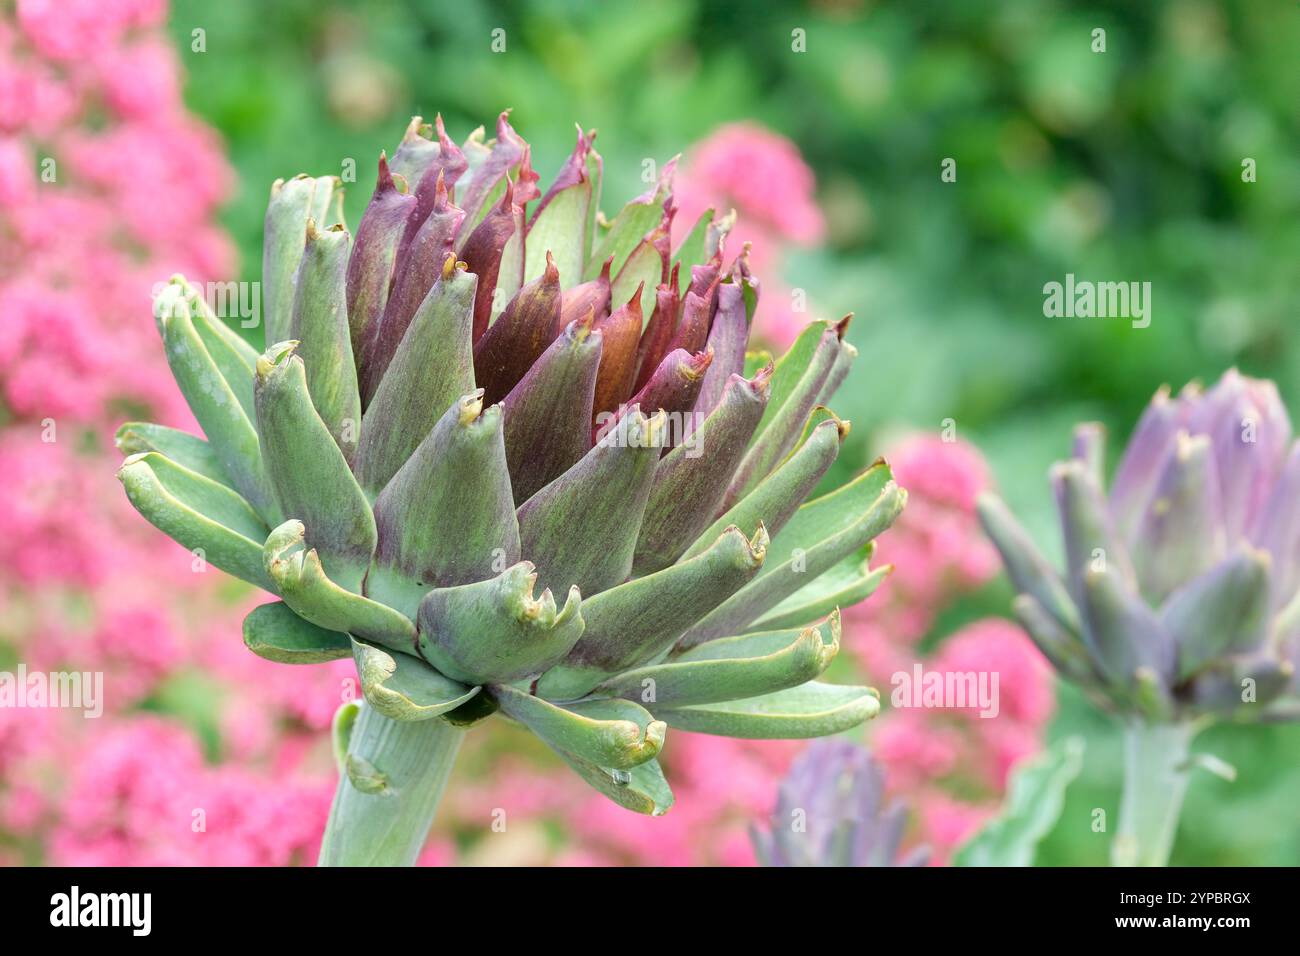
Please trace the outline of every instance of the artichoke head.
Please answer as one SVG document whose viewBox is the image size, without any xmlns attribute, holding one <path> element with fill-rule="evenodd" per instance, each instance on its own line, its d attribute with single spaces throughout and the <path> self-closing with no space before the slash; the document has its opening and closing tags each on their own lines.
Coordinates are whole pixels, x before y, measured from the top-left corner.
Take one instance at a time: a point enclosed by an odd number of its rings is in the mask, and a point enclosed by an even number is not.
<svg viewBox="0 0 1300 956">
<path fill-rule="evenodd" d="M 268 349 L 260 355 L 215 315 L 202 290 L 177 275 L 156 298 L 155 315 L 169 364 L 207 440 L 145 422 L 123 425 L 121 481 L 142 516 L 208 562 L 277 596 L 244 621 L 245 644 L 266 659 L 302 665 L 353 656 L 368 704 L 393 721 L 444 720 L 466 727 L 497 713 L 526 725 L 593 786 L 629 809 L 660 814 L 673 800 L 656 759 L 668 726 L 742 737 L 810 737 L 843 731 L 878 712 L 875 691 L 817 681 L 839 648 L 839 605 L 864 598 L 883 575 L 867 565 L 872 539 L 895 519 L 906 497 L 880 461 L 831 494 L 810 497 L 840 449 L 849 426 L 824 407 L 855 358 L 842 322 L 812 322 L 780 361 L 746 351 L 759 290 L 745 253 L 723 258 L 731 218 L 708 213 L 675 244 L 671 162 L 656 183 L 608 222 L 598 212 L 602 161 L 584 132 L 547 192 L 539 191 L 529 150 L 502 113 L 491 141 L 478 129 L 462 146 L 415 118 L 391 160 L 381 154 L 375 190 L 353 236 L 341 222 L 338 181 L 304 176 L 274 184 L 266 218 L 262 294 Z"/>
</svg>

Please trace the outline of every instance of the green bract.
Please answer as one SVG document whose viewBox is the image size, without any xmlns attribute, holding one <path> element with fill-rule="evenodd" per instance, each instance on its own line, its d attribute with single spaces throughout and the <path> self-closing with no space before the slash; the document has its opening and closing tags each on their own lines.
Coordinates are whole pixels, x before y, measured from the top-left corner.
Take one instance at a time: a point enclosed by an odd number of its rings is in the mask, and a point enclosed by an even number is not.
<svg viewBox="0 0 1300 956">
<path fill-rule="evenodd" d="M 303 176 L 275 185 L 267 215 L 263 273 L 267 351 L 260 356 L 213 315 L 197 288 L 175 276 L 155 303 L 169 364 L 208 440 L 137 422 L 122 427 L 122 479 L 132 503 L 149 521 L 218 567 L 277 595 L 245 620 L 245 644 L 270 661 L 312 663 L 353 656 L 370 710 L 390 720 L 468 726 L 498 712 L 529 727 L 592 785 L 627 808 L 660 814 L 672 801 L 656 760 L 669 726 L 743 737 L 808 737 L 840 732 L 878 712 L 874 691 L 817 682 L 839 648 L 839 603 L 864 598 L 881 579 L 863 557 L 906 498 L 881 461 L 835 492 L 807 500 L 835 458 L 849 426 L 823 409 L 854 357 L 843 323 L 812 322 L 784 359 L 746 374 L 746 345 L 759 290 L 743 252 L 723 265 L 729 219 L 707 215 L 673 251 L 671 172 L 607 223 L 597 214 L 602 162 L 584 133 L 547 193 L 538 192 L 527 146 L 502 115 L 492 142 L 477 131 L 461 148 L 415 119 L 391 161 L 381 156 L 375 193 L 353 236 L 328 211 L 338 206 L 337 182 Z M 348 750 L 344 786 L 381 795 L 420 775 L 405 762 L 386 767 Z M 413 738 L 407 758 L 434 746 Z"/>
</svg>

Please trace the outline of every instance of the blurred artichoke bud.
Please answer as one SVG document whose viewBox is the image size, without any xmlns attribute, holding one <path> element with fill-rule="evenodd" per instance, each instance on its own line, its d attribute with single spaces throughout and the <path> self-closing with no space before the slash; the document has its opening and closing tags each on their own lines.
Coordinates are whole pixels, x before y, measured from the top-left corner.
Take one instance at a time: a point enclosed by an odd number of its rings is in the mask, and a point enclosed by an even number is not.
<svg viewBox="0 0 1300 956">
<path fill-rule="evenodd" d="M 1291 446 L 1292 427 L 1273 382 L 1248 378 L 1231 369 L 1208 392 L 1190 384 L 1175 397 L 1162 387 L 1144 413 L 1119 464 L 1108 498 L 1103 490 L 1101 426 L 1086 423 L 1077 429 L 1073 457 L 1051 469 L 1063 531 L 1066 571 L 1059 576 L 997 498 L 985 496 L 978 505 L 983 525 L 999 550 L 1018 594 L 1014 608 L 1024 627 L 1055 666 L 1109 709 L 1155 721 L 1184 721 L 1206 715 L 1277 718 L 1296 715 L 1295 661 L 1300 619 L 1300 445 Z"/>
<path fill-rule="evenodd" d="M 906 822 L 905 807 L 884 805 L 884 771 L 867 750 L 841 739 L 814 740 L 795 761 L 780 787 L 776 805 L 767 829 L 751 827 L 751 838 L 760 863 L 769 866 L 921 866 L 929 859 L 929 849 L 921 846 L 903 855 L 899 852 Z"/>
</svg>

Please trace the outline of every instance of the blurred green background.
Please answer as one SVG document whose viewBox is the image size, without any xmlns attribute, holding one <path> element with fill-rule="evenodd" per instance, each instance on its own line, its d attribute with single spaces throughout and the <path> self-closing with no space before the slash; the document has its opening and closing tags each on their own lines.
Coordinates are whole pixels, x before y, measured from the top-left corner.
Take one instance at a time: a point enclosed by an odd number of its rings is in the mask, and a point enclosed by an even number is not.
<svg viewBox="0 0 1300 956">
<path fill-rule="evenodd" d="M 795 140 L 814 169 L 830 235 L 825 246 L 787 261 L 786 283 L 806 289 L 825 317 L 856 311 L 853 336 L 863 356 L 836 409 L 855 423 L 850 469 L 897 427 L 938 429 L 947 417 L 988 456 L 1001 489 L 1044 542 L 1055 540 L 1045 469 L 1067 450 L 1071 423 L 1089 417 L 1108 423 L 1114 453 L 1157 385 L 1215 378 L 1228 366 L 1275 378 L 1300 419 L 1300 10 L 1294 2 L 1182 0 L 1071 3 L 1024 0 L 728 4 L 709 0 L 496 3 L 471 0 L 279 0 L 275 3 L 175 0 L 172 27 L 188 73 L 187 101 L 223 134 L 240 181 L 223 218 L 240 245 L 245 279 L 258 278 L 263 208 L 271 180 L 299 172 L 336 173 L 355 160 L 358 182 L 347 191 L 348 221 L 355 224 L 369 194 L 378 148 L 393 149 L 410 115 L 441 112 L 457 140 L 509 105 L 545 184 L 571 148 L 573 122 L 600 129 L 607 213 L 639 191 L 642 157 L 666 159 L 724 122 L 753 119 Z M 1236 784 L 1200 774 L 1185 809 L 1173 863 L 1293 864 L 1300 860 L 1300 727 L 1225 728 L 1207 733 L 1198 744 L 1239 767 Z M 1052 737 L 1083 731 L 1090 741 L 1084 770 L 1039 862 L 1105 863 L 1109 837 L 1090 832 L 1091 807 L 1116 808 L 1120 752 L 1114 727 L 1064 687 Z M 1151 325 L 1137 330 L 1124 319 L 1044 318 L 1042 286 L 1071 272 L 1081 279 L 1151 282 Z M 1010 588 L 1001 581 L 943 615 L 935 634 L 1008 607 Z M 956 159 L 957 181 L 941 182 L 940 163 Z M 793 29 L 806 30 L 806 52 L 791 51 Z M 190 51 L 194 28 L 204 29 L 205 53 Z M 505 52 L 490 49 L 495 29 L 505 30 Z M 1242 181 L 1245 159 L 1254 160 L 1257 182 Z M 1106 52 L 1091 50 L 1097 28 L 1105 30 Z"/>
</svg>

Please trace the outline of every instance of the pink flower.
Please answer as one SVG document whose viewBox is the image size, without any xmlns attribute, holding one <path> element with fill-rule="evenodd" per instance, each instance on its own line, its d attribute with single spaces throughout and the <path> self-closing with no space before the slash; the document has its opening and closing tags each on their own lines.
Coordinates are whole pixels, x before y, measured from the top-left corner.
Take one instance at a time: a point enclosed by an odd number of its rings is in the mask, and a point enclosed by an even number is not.
<svg viewBox="0 0 1300 956">
<path fill-rule="evenodd" d="M 689 160 L 676 176 L 674 190 L 678 221 L 692 225 L 706 209 L 713 208 L 719 217 L 735 208 L 740 218 L 726 245 L 733 257 L 748 243 L 752 267 L 766 277 L 756 320 L 758 332 L 782 347 L 792 341 L 812 316 L 794 310 L 791 294 L 777 278 L 781 260 L 790 246 L 813 246 L 822 241 L 825 229 L 824 219 L 814 200 L 815 177 L 793 142 L 754 123 L 738 123 L 723 126 L 688 151 Z"/>
</svg>

